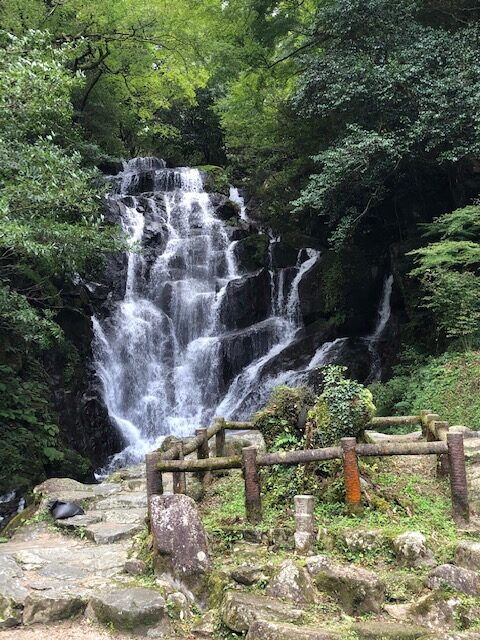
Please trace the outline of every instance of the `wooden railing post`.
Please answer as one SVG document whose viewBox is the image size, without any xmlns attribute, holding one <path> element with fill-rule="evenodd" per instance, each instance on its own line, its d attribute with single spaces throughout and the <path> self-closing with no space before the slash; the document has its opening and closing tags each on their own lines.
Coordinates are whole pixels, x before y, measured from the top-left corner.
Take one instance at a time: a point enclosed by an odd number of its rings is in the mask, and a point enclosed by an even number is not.
<svg viewBox="0 0 480 640">
<path fill-rule="evenodd" d="M 260 477 L 257 462 L 257 451 L 255 447 L 247 447 L 242 449 L 242 464 L 245 487 L 245 499 L 246 515 L 247 521 L 251 524 L 257 524 L 261 522 L 262 518 L 262 509 L 261 494 Z"/>
<path fill-rule="evenodd" d="M 457 432 L 448 432 L 447 437 L 450 478 L 453 512 L 454 518 L 458 521 L 462 522 L 469 521 L 470 514 L 468 498 L 468 493 L 464 450 L 463 433 Z"/>
<path fill-rule="evenodd" d="M 215 418 L 215 423 L 219 424 L 222 428 L 217 432 L 215 437 L 216 457 L 225 457 L 225 419 L 221 417 Z"/>
<path fill-rule="evenodd" d="M 427 441 L 434 441 L 435 437 L 433 431 L 433 422 L 434 422 L 440 419 L 440 415 L 431 413 L 425 416 L 425 423 L 426 437 Z"/>
<path fill-rule="evenodd" d="M 432 430 L 435 435 L 437 440 L 445 442 L 447 440 L 447 436 L 449 428 L 449 423 L 445 421 L 439 421 L 435 420 L 432 424 Z M 437 477 L 447 477 L 449 474 L 449 463 L 448 454 L 439 454 L 437 457 Z"/>
<path fill-rule="evenodd" d="M 196 436 L 200 436 L 201 440 L 197 450 L 197 459 L 209 459 L 209 448 L 208 437 L 206 428 L 200 428 L 195 431 Z M 202 483 L 205 488 L 211 484 L 211 480 L 212 476 L 210 471 L 206 471 L 204 472 L 199 472 L 198 476 Z"/>
<path fill-rule="evenodd" d="M 155 495 L 163 495 L 163 489 L 162 474 L 157 469 L 157 465 L 161 458 L 159 452 L 153 452 L 146 455 L 145 462 L 146 460 L 146 482 L 147 500 L 148 518 L 150 521 L 150 498 Z"/>
<path fill-rule="evenodd" d="M 361 503 L 361 492 L 360 479 L 356 449 L 356 439 L 352 437 L 341 438 L 341 445 L 343 452 L 343 460 L 346 500 L 347 505 L 352 512 L 356 513 L 360 512 L 362 508 Z"/>
<path fill-rule="evenodd" d="M 177 471 L 172 473 L 173 479 L 173 490 L 174 494 L 186 494 L 186 476 L 185 472 L 181 471 Z M 179 453 L 178 460 L 184 460 L 184 448 L 183 441 L 177 444 Z"/>
<path fill-rule="evenodd" d="M 419 414 L 420 418 L 420 422 L 422 427 L 422 435 L 425 437 L 427 434 L 427 417 L 428 415 L 433 413 L 433 411 L 428 409 L 426 410 L 421 410 Z"/>
</svg>

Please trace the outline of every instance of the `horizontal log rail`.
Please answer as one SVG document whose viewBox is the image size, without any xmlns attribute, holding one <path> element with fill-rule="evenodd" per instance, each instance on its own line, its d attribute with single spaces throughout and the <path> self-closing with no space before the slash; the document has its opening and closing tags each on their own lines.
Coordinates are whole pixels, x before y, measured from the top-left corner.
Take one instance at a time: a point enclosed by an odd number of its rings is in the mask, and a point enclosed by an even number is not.
<svg viewBox="0 0 480 640">
<path fill-rule="evenodd" d="M 183 441 L 175 444 L 165 452 L 154 452 L 146 456 L 147 476 L 147 491 L 150 507 L 150 496 L 163 493 L 162 473 L 173 473 L 175 493 L 186 493 L 186 472 L 196 473 L 205 487 L 212 481 L 212 472 L 233 469 L 242 469 L 245 486 L 245 501 L 247 520 L 253 525 L 261 521 L 261 496 L 259 468 L 277 465 L 291 465 L 315 463 L 336 459 L 343 460 L 346 497 L 346 502 L 351 511 L 357 513 L 361 511 L 360 475 L 358 468 L 358 457 L 377 457 L 401 455 L 437 455 L 437 472 L 439 476 L 449 475 L 454 516 L 457 520 L 469 521 L 469 509 L 463 439 L 463 432 L 450 432 L 448 423 L 440 420 L 438 415 L 426 409 L 416 416 L 394 416 L 373 418 L 368 426 L 390 426 L 402 424 L 421 425 L 425 441 L 410 441 L 370 443 L 357 443 L 355 438 L 342 438 L 340 446 L 315 449 L 269 453 L 259 453 L 255 447 L 243 447 L 241 455 L 225 456 L 225 432 L 230 430 L 245 431 L 255 429 L 253 422 L 232 422 L 218 417 L 209 428 L 198 429 L 195 436 L 187 442 Z M 215 455 L 211 457 L 208 441 L 215 436 Z M 197 452 L 197 459 L 183 459 L 193 452 Z"/>
</svg>

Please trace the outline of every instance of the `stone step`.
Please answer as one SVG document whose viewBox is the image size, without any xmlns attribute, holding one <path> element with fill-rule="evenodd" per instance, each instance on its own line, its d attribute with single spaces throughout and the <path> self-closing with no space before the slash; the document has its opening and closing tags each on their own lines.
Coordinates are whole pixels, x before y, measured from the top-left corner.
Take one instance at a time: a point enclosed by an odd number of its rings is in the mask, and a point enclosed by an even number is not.
<svg viewBox="0 0 480 640">
<path fill-rule="evenodd" d="M 102 511 L 123 508 L 147 508 L 147 500 L 145 492 L 122 492 L 99 501 L 95 506 L 95 510 Z"/>
<path fill-rule="evenodd" d="M 132 588 L 98 593 L 91 598 L 87 612 L 87 616 L 104 624 L 111 625 L 116 629 L 132 631 L 156 625 L 162 623 L 162 631 L 169 625 L 165 619 L 165 602 L 158 592 L 141 587 Z"/>
<path fill-rule="evenodd" d="M 91 517 L 96 521 L 89 524 L 94 524 L 101 521 L 110 523 L 131 524 L 143 524 L 147 514 L 146 508 L 131 508 L 123 507 L 125 508 L 110 509 L 102 511 L 96 510 L 89 511 L 86 517 Z"/>
<path fill-rule="evenodd" d="M 90 526 L 85 529 L 85 534 L 87 538 L 92 540 L 97 544 L 101 545 L 106 544 L 111 544 L 121 540 L 131 538 L 142 530 L 142 524 L 128 524 L 104 522 L 100 522 Z"/>
</svg>

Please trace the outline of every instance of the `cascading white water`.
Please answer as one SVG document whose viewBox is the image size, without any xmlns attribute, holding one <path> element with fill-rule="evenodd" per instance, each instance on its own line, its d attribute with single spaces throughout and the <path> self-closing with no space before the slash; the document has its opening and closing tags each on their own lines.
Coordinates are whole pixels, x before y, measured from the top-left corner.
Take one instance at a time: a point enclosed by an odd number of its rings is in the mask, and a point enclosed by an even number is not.
<svg viewBox="0 0 480 640">
<path fill-rule="evenodd" d="M 380 342 L 391 316 L 391 299 L 394 279 L 393 275 L 389 275 L 384 281 L 382 293 L 379 306 L 377 312 L 377 320 L 373 332 L 365 338 L 371 355 L 371 366 L 369 375 L 367 379 L 368 383 L 374 382 L 380 380 L 382 375 L 382 366 L 379 347 Z"/>
<path fill-rule="evenodd" d="M 230 189 L 229 198 L 239 206 L 240 210 L 240 219 L 246 222 L 250 222 L 246 211 L 246 207 L 244 198 L 240 194 L 238 188 L 232 186 Z"/>
<path fill-rule="evenodd" d="M 190 435 L 196 427 L 208 425 L 215 413 L 230 418 L 247 418 L 265 401 L 274 385 L 282 383 L 300 384 L 308 372 L 338 354 L 346 338 L 322 345 L 306 366 L 300 370 L 271 373 L 269 366 L 293 344 L 302 325 L 299 290 L 302 279 L 318 260 L 319 252 L 309 248 L 299 251 L 296 266 L 276 270 L 273 265 L 273 248 L 277 240 L 271 240 L 270 267 L 253 273 L 241 273 L 237 263 L 238 240 L 230 241 L 225 223 L 215 215 L 215 197 L 204 191 L 200 171 L 187 168 L 169 169 L 161 159 L 138 158 L 125 164 L 122 172 L 112 179 L 115 191 L 109 197 L 109 207 L 117 215 L 131 247 L 124 274 L 125 288 L 123 298 L 113 304 L 110 316 L 93 318 L 95 367 L 103 389 L 103 396 L 111 420 L 123 437 L 125 448 L 112 462 L 118 465 L 139 460 L 168 434 Z M 243 200 L 233 188 L 230 197 L 239 204 L 242 220 L 248 220 Z"/>
</svg>

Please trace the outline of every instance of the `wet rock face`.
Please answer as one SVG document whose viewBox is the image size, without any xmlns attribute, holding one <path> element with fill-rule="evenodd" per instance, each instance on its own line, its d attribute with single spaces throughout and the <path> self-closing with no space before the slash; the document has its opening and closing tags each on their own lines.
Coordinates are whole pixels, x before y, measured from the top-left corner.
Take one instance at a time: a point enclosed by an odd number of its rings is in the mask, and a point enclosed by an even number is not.
<svg viewBox="0 0 480 640">
<path fill-rule="evenodd" d="M 319 261 L 304 277 L 299 287 L 301 310 L 304 321 L 307 325 L 319 319 L 335 318 L 341 335 L 359 336 L 368 334 L 373 327 L 374 316 L 371 311 L 376 308 L 381 291 L 384 273 L 376 266 L 379 262 L 369 258 L 359 249 L 354 247 L 339 254 L 329 251 L 323 252 Z"/>
<path fill-rule="evenodd" d="M 170 576 L 185 585 L 187 589 L 200 599 L 205 598 L 206 579 L 212 568 L 208 547 L 207 537 L 196 506 L 194 501 L 188 495 L 174 495 L 152 496 L 150 506 L 151 527 L 153 536 L 155 557 L 155 569 L 158 574 Z"/>
<path fill-rule="evenodd" d="M 255 234 L 238 241 L 235 247 L 235 255 L 239 268 L 240 272 L 251 272 L 268 266 L 269 258 L 268 254 L 269 250 L 269 239 L 267 235 L 263 234 Z"/>
<path fill-rule="evenodd" d="M 225 221 L 232 219 L 237 219 L 239 215 L 239 208 L 237 204 L 233 202 L 227 197 L 220 193 L 212 193 L 210 199 L 215 217 Z"/>
<path fill-rule="evenodd" d="M 233 280 L 227 285 L 220 312 L 220 320 L 227 330 L 235 330 L 247 327 L 267 319 L 271 309 L 270 294 L 270 275 L 265 268 L 253 274 L 245 276 L 239 279 Z"/>
</svg>

